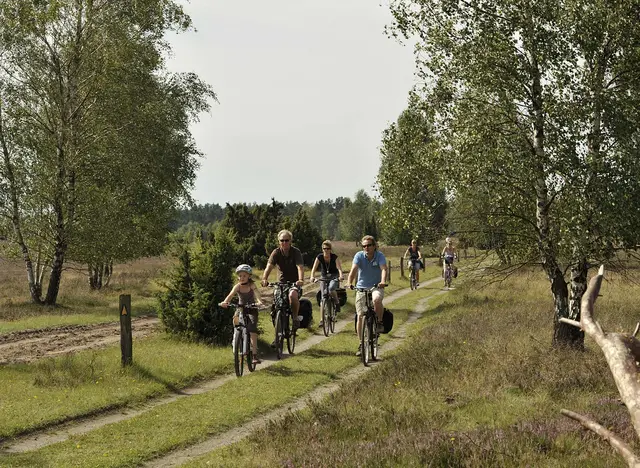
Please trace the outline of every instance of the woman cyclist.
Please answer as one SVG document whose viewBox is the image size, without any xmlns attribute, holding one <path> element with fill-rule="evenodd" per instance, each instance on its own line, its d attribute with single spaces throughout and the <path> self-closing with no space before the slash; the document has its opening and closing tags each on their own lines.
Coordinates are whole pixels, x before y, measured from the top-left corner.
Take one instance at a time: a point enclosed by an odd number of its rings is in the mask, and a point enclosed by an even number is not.
<svg viewBox="0 0 640 468">
<path fill-rule="evenodd" d="M 453 265 L 454 258 L 457 258 L 457 254 L 453 246 L 451 238 L 447 237 L 445 240 L 445 245 L 443 250 L 440 256 L 444 259 L 443 264 L 443 272 L 442 274 L 444 279 L 446 273 L 447 265 Z"/>
<path fill-rule="evenodd" d="M 419 248 L 417 244 L 417 239 L 413 239 L 410 246 L 407 250 L 403 256 L 403 260 L 409 258 L 411 263 L 411 268 L 415 270 L 416 286 L 419 286 L 419 274 L 422 264 L 422 256 Z"/>
<path fill-rule="evenodd" d="M 336 308 L 335 310 L 338 314 L 340 306 L 336 290 L 339 286 L 339 282 L 343 279 L 343 274 L 340 260 L 336 254 L 332 253 L 332 245 L 329 240 L 325 240 L 322 244 L 322 253 L 317 256 L 311 270 L 311 282 L 316 282 L 314 275 L 319 266 L 322 279 L 332 279 L 328 284 L 328 289 L 334 301 Z M 322 321 L 319 325 L 322 326 Z"/>
</svg>

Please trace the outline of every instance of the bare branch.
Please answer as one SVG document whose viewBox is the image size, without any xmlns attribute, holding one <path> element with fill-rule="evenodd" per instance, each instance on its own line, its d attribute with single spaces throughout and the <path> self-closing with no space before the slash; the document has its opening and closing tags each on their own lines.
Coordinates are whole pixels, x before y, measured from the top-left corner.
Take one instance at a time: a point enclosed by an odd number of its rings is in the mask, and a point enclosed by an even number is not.
<svg viewBox="0 0 640 468">
<path fill-rule="evenodd" d="M 621 439 L 615 434 L 594 421 L 584 416 L 566 409 L 562 409 L 560 413 L 580 423 L 584 427 L 590 430 L 605 439 L 625 460 L 630 467 L 640 467 L 640 461 L 632 451 L 628 444 Z"/>
<path fill-rule="evenodd" d="M 577 321 L 563 317 L 559 319 L 560 322 L 568 324 L 576 327 L 581 329 L 582 327 L 581 323 Z"/>
</svg>

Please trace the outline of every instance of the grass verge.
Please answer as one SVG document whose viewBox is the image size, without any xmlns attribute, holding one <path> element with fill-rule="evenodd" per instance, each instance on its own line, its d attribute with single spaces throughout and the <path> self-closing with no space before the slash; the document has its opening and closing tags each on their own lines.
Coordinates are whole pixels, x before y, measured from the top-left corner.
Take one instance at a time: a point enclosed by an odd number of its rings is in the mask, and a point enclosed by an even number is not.
<svg viewBox="0 0 640 468">
<path fill-rule="evenodd" d="M 157 407 L 132 419 L 103 427 L 85 435 L 26 454 L 16 455 L 6 455 L 0 459 L 0 463 L 10 466 L 131 466 L 174 449 L 201 441 L 209 435 L 216 434 L 238 425 L 257 415 L 268 411 L 306 393 L 317 386 L 335 379 L 343 371 L 358 364 L 359 360 L 353 355 L 358 342 L 352 329 L 349 328 L 305 352 L 287 359 L 271 367 L 230 382 L 208 393 L 187 398 Z M 396 327 L 406 320 L 409 312 L 402 306 L 413 303 L 434 292 L 429 290 L 422 290 L 401 299 L 393 306 Z"/>
</svg>

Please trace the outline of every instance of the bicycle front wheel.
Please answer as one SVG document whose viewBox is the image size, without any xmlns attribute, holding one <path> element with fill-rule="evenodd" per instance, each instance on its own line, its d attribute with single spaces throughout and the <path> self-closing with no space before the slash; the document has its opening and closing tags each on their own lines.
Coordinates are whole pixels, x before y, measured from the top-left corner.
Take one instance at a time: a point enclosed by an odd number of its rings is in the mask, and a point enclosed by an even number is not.
<svg viewBox="0 0 640 468">
<path fill-rule="evenodd" d="M 247 331 L 245 331 L 244 342 L 246 347 L 247 353 L 246 357 L 247 367 L 250 372 L 254 371 L 256 366 L 253 361 L 254 357 L 254 355 L 251 346 L 250 337 L 250 333 Z"/>
<path fill-rule="evenodd" d="M 370 358 L 370 345 L 369 347 L 370 333 L 371 331 L 369 321 L 370 323 L 370 318 L 366 316 L 364 322 L 362 323 L 361 338 L 361 358 L 364 366 L 368 366 Z"/>
<path fill-rule="evenodd" d="M 410 277 L 410 286 L 411 290 L 415 290 L 416 289 L 415 272 L 415 271 L 412 267 Z"/>
<path fill-rule="evenodd" d="M 331 311 L 329 315 L 330 319 L 329 323 L 330 325 L 329 329 L 331 333 L 335 332 L 336 312 L 336 305 L 332 303 L 331 310 Z"/>
<path fill-rule="evenodd" d="M 323 324 L 323 329 L 324 335 L 328 337 L 330 329 L 330 325 L 331 317 L 328 301 L 323 298 L 321 302 L 321 313 Z"/>
<path fill-rule="evenodd" d="M 372 319 L 370 324 L 371 328 L 370 335 L 370 352 L 371 360 L 376 361 L 378 357 L 378 337 L 379 335 L 377 331 L 377 319 Z"/>
<path fill-rule="evenodd" d="M 296 337 L 296 329 L 294 329 L 293 324 L 294 319 L 293 315 L 289 315 L 290 320 L 286 318 L 285 319 L 286 328 L 287 346 L 289 354 L 293 354 L 295 349 Z"/>
<path fill-rule="evenodd" d="M 284 319 L 282 311 L 279 311 L 276 316 L 275 323 L 275 343 L 277 355 L 277 358 L 281 360 L 283 352 L 284 334 L 284 327 L 283 325 Z"/>
<path fill-rule="evenodd" d="M 234 352 L 234 362 L 235 372 L 237 377 L 241 377 L 243 374 L 244 361 L 243 348 L 242 334 L 236 329 L 234 332 L 234 340 L 233 344 Z"/>
</svg>

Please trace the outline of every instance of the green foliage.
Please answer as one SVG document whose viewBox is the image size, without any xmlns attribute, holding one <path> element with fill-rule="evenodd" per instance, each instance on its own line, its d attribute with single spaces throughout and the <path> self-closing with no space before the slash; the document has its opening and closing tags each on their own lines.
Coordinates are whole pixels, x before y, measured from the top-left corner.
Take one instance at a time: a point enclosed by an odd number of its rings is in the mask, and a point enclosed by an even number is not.
<svg viewBox="0 0 640 468">
<path fill-rule="evenodd" d="M 163 38 L 167 30 L 182 31 L 190 26 L 190 20 L 178 4 L 170 0 L 153 0 L 97 2 L 86 0 L 61 0 L 54 2 L 7 0 L 0 3 L 0 141 L 0 218 L 11 220 L 10 238 L 25 256 L 32 299 L 41 303 L 42 272 L 50 267 L 49 284 L 44 303 L 56 303 L 64 262 L 69 259 L 90 265 L 102 265 L 159 252 L 165 239 L 168 223 L 176 207 L 188 197 L 196 172 L 198 152 L 188 127 L 215 97 L 210 87 L 193 74 L 168 74 L 162 57 L 168 47 Z"/>
<path fill-rule="evenodd" d="M 224 345 L 230 342 L 233 329 L 231 322 L 232 311 L 218 308 L 217 304 L 223 300 L 232 288 L 232 275 L 235 253 L 235 242 L 233 232 L 224 228 L 218 228 L 213 235 L 204 240 L 200 238 L 191 244 L 178 244 L 178 263 L 174 270 L 170 273 L 167 290 L 159 296 L 158 312 L 166 329 L 172 333 L 194 340 L 200 340 Z"/>
<path fill-rule="evenodd" d="M 429 163 L 436 146 L 430 144 L 433 134 L 428 109 L 423 108 L 419 99 L 415 94 L 411 94 L 409 106 L 399 117 L 397 121 L 384 131 L 381 151 L 382 157 L 377 183 L 383 201 L 381 214 L 385 228 L 391 237 L 397 237 L 404 232 L 409 234 L 402 239 L 418 238 L 424 241 L 434 241 L 441 237 L 444 231 L 445 215 L 447 204 L 445 193 L 435 167 Z"/>
<path fill-rule="evenodd" d="M 341 239 L 358 241 L 365 235 L 373 235 L 377 240 L 379 231 L 377 219 L 380 208 L 380 203 L 371 197 L 363 190 L 360 190 L 356 193 L 353 201 L 346 199 L 344 202 L 344 208 L 340 211 L 339 218 L 339 227 Z"/>
<path fill-rule="evenodd" d="M 640 67 L 639 31 L 633 25 L 637 18 L 634 1 L 625 1 L 610 5 L 590 0 L 565 2 L 526 2 L 501 0 L 452 4 L 412 0 L 395 0 L 391 5 L 395 20 L 390 32 L 397 36 L 418 36 L 417 71 L 425 78 L 425 85 L 416 91 L 431 126 L 431 137 L 423 145 L 425 165 L 456 198 L 456 214 L 449 220 L 466 235 L 487 246 L 487 237 L 503 237 L 498 244 L 521 262 L 542 260 L 549 272 L 556 263 L 571 266 L 585 259 L 598 263 L 612 258 L 614 247 L 638 244 L 640 160 L 638 156 L 640 136 Z"/>
<path fill-rule="evenodd" d="M 312 225 L 305 209 L 302 206 L 295 214 L 292 219 L 286 217 L 284 223 L 284 228 L 290 230 L 293 234 L 293 245 L 301 251 L 304 263 L 308 268 L 312 266 L 315 258 L 321 251 L 322 238 L 319 231 Z M 274 246 L 276 240 L 274 236 Z"/>
</svg>

